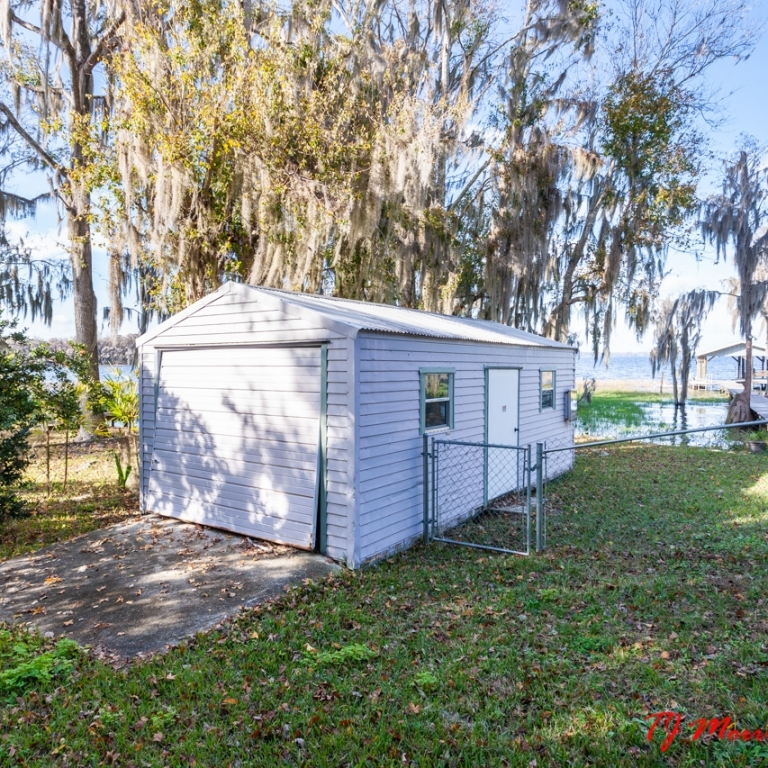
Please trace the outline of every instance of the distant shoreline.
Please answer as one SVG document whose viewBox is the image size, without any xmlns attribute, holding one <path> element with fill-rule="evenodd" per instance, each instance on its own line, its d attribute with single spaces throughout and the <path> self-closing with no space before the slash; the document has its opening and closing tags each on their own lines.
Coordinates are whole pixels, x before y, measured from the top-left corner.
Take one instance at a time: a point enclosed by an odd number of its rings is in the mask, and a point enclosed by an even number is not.
<svg viewBox="0 0 768 768">
<path fill-rule="evenodd" d="M 672 395 L 672 383 L 666 376 L 663 381 L 659 378 L 653 379 L 595 379 L 596 391 L 656 393 Z M 591 377 L 576 377 L 576 389 L 580 394 L 583 390 L 584 383 Z M 717 390 L 705 392 L 698 390 L 697 395 L 716 395 L 720 394 Z"/>
</svg>

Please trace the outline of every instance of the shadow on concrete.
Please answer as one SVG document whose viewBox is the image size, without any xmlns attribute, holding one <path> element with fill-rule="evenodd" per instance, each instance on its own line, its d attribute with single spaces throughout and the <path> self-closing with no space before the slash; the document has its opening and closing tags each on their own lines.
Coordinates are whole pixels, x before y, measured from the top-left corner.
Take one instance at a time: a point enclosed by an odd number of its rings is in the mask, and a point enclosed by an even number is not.
<svg viewBox="0 0 768 768">
<path fill-rule="evenodd" d="M 0 621 L 22 623 L 127 657 L 157 651 L 216 625 L 242 607 L 253 606 L 278 594 L 288 585 L 322 578 L 339 568 L 322 556 L 149 514 L 137 520 L 118 524 L 0 564 Z"/>
</svg>

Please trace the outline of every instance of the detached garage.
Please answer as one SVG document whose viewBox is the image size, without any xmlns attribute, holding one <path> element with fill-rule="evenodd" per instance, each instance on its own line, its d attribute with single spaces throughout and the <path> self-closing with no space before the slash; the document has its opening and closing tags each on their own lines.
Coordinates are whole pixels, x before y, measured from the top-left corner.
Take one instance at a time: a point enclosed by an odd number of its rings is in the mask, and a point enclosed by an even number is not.
<svg viewBox="0 0 768 768">
<path fill-rule="evenodd" d="M 321 552 L 352 567 L 409 545 L 422 535 L 422 443 L 424 433 L 460 440 L 523 446 L 536 441 L 572 442 L 574 425 L 566 418 L 566 396 L 574 386 L 574 348 L 491 322 L 431 314 L 407 309 L 229 283 L 138 339 L 140 362 L 140 482 L 142 510 Z"/>
</svg>

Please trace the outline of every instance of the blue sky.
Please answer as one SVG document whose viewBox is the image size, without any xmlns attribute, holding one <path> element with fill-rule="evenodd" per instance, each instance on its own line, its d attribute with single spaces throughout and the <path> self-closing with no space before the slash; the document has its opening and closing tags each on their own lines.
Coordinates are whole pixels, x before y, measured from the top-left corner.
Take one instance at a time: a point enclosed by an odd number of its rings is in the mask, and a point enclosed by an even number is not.
<svg viewBox="0 0 768 768">
<path fill-rule="evenodd" d="M 712 151 L 720 155 L 726 155 L 733 151 L 742 132 L 756 137 L 760 143 L 768 145 L 768 39 L 765 34 L 758 41 L 753 54 L 746 60 L 737 63 L 733 60 L 724 60 L 716 63 L 708 72 L 708 81 L 714 86 L 719 86 L 724 123 L 711 134 Z M 730 262 L 715 264 L 715 254 L 709 249 L 700 260 L 684 254 L 670 253 L 667 267 L 669 274 L 662 283 L 661 290 L 662 296 L 675 297 L 683 292 L 700 287 L 716 290 L 721 288 L 722 281 L 734 275 L 733 266 Z M 724 297 L 707 319 L 703 327 L 701 351 L 727 345 L 739 340 L 732 330 L 732 322 Z M 652 342 L 652 330 L 639 344 L 632 332 L 620 324 L 616 329 L 612 344 L 613 351 L 636 352 L 650 350 Z M 714 173 L 710 175 L 699 190 L 703 192 L 715 183 Z M 764 339 L 764 330 L 758 322 L 756 329 L 757 338 Z"/>
<path fill-rule="evenodd" d="M 768 77 L 768 37 L 762 35 L 749 59 L 737 63 L 732 60 L 722 60 L 708 71 L 708 81 L 720 90 L 724 122 L 711 136 L 713 151 L 722 155 L 732 151 L 741 133 L 753 134 L 760 142 L 768 144 L 768 102 L 766 84 Z M 722 281 L 734 274 L 730 262 L 717 264 L 712 253 L 705 254 L 700 261 L 688 255 L 671 253 L 668 264 L 669 273 L 662 285 L 662 295 L 674 296 L 697 287 L 719 288 Z M 25 220 L 8 223 L 11 235 L 22 236 L 39 257 L 65 256 L 66 229 L 59 227 L 54 206 L 42 207 L 36 221 Z M 731 321 L 724 298 L 705 323 L 702 348 L 711 348 L 731 343 L 736 338 L 731 330 Z M 40 337 L 72 337 L 74 333 L 73 313 L 71 299 L 57 305 L 54 311 L 54 321 L 50 328 L 39 322 L 31 323 L 22 321 L 32 335 Z M 652 342 L 651 332 L 640 343 L 620 321 L 613 336 L 612 351 L 631 352 L 648 350 Z M 101 308 L 107 304 L 107 266 L 104 248 L 96 247 L 94 254 L 95 286 L 99 303 L 99 321 L 101 325 Z M 135 324 L 129 319 L 122 328 L 122 333 L 135 332 Z M 19 193 L 32 194 L 35 190 L 25 188 L 25 182 L 19 181 Z M 764 332 L 759 326 L 756 331 L 761 338 Z M 104 325 L 101 333 L 109 333 L 108 327 Z"/>
</svg>

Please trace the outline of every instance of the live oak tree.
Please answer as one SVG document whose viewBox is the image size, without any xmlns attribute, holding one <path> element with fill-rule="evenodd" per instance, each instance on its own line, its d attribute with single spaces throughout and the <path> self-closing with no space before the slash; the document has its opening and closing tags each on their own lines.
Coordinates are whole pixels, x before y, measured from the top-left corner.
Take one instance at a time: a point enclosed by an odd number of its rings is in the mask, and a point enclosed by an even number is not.
<svg viewBox="0 0 768 768">
<path fill-rule="evenodd" d="M 69 228 L 79 338 L 93 353 L 96 327 L 91 271 L 91 228 L 97 226 L 108 241 L 111 320 L 116 331 L 124 315 L 123 293 L 136 288 L 141 328 L 152 315 L 174 312 L 230 279 L 496 319 L 567 340 L 578 317 L 585 317 L 596 355 L 608 348 L 609 334 L 622 305 L 639 331 L 647 326 L 670 239 L 685 233 L 702 156 L 693 122 L 709 103 L 701 75 L 714 60 L 748 51 L 741 0 L 616 0 L 611 28 L 602 24 L 601 7 L 594 3 L 529 0 L 516 11 L 492 0 L 332 0 L 240 3 L 233 0 L 183 0 L 170 6 L 97 4 L 31 5 L 6 0 L 6 97 L 0 111 L 7 130 L 23 139 L 28 167 L 47 168 Z"/>
<path fill-rule="evenodd" d="M 500 90 L 502 102 L 497 120 L 503 133 L 503 140 L 491 150 L 491 185 L 493 201 L 484 278 L 486 300 L 482 310 L 483 317 L 537 331 L 547 297 L 547 287 L 552 278 L 555 229 L 569 210 L 569 177 L 575 170 L 587 172 L 594 165 L 593 154 L 569 147 L 565 139 L 570 129 L 594 118 L 594 108 L 576 93 L 568 93 L 565 83 L 568 73 L 588 61 L 593 51 L 599 17 L 597 4 L 586 2 L 561 3 L 554 0 L 535 0 L 527 3 L 521 23 L 510 44 Z"/>
<path fill-rule="evenodd" d="M 91 0 L 44 0 L 34 3 L 27 0 L 2 0 L 0 7 L 0 25 L 5 61 L 0 74 L 0 130 L 15 134 L 23 143 L 26 150 L 22 160 L 30 172 L 42 171 L 47 175 L 51 193 L 59 203 L 66 222 L 75 313 L 75 338 L 89 354 L 92 377 L 98 378 L 96 299 L 93 283 L 92 243 L 92 192 L 101 185 L 99 160 L 101 132 L 109 118 L 110 96 L 108 87 L 100 93 L 96 82 L 108 86 L 108 80 L 99 68 L 113 53 L 118 43 L 118 33 L 126 18 L 126 12 L 113 2 L 98 2 Z"/>
<path fill-rule="evenodd" d="M 598 113 L 600 168 L 588 185 L 582 228 L 566 250 L 568 262 L 560 287 L 560 299 L 553 313 L 555 337 L 563 338 L 572 305 L 583 305 L 595 356 L 608 350 L 611 330 L 621 305 L 630 324 L 641 334 L 648 324 L 670 243 L 686 247 L 689 223 L 697 205 L 695 194 L 706 142 L 696 127 L 699 116 L 712 114 L 712 93 L 708 91 L 704 74 L 714 62 L 726 56 L 738 57 L 750 51 L 751 40 L 743 25 L 745 6 L 742 2 L 647 2 L 627 0 L 619 4 L 618 28 L 623 33 L 615 50 L 614 73 Z M 571 271 L 576 256 L 580 263 Z"/>
<path fill-rule="evenodd" d="M 116 60 L 117 97 L 125 114 L 118 131 L 118 157 L 124 198 L 123 241 L 140 264 L 142 253 L 152 253 L 157 272 L 155 290 L 168 310 L 199 297 L 226 279 L 247 279 L 254 283 L 305 290 L 330 290 L 339 295 L 451 312 L 461 253 L 459 246 L 460 221 L 476 211 L 470 196 L 483 170 L 472 169 L 464 131 L 489 83 L 497 51 L 490 44 L 491 15 L 478 4 L 425 0 L 403 15 L 398 4 L 346 2 L 294 3 L 290 9 L 255 2 L 248 11 L 226 0 L 176 4 L 173 17 L 149 16 L 131 27 L 125 55 Z"/>
<path fill-rule="evenodd" d="M 764 165 L 762 148 L 752 139 L 745 138 L 741 148 L 735 155 L 724 162 L 721 190 L 706 201 L 701 210 L 701 227 L 704 238 L 716 247 L 717 255 L 725 260 L 730 256 L 736 268 L 738 279 L 738 293 L 736 303 L 740 332 L 746 342 L 745 361 L 745 381 L 743 391 L 732 400 L 728 418 L 730 422 L 750 421 L 751 415 L 753 321 L 760 314 L 768 296 L 768 282 L 757 278 L 768 266 L 768 170 Z"/>
<path fill-rule="evenodd" d="M 249 13 L 229 0 L 210 0 L 200 3 L 179 2 L 170 14 L 149 13 L 126 31 L 127 52 L 114 64 L 121 118 L 116 124 L 116 160 L 121 180 L 116 242 L 131 255 L 132 263 L 148 271 L 143 280 L 149 298 L 160 312 L 173 312 L 230 279 L 302 290 L 317 290 L 350 201 L 356 194 L 357 175 L 370 165 L 371 128 L 380 110 L 368 73 L 349 69 L 349 42 L 334 40 L 325 28 L 329 6 L 300 4 L 287 15 L 270 6 L 254 4 Z"/>
</svg>

